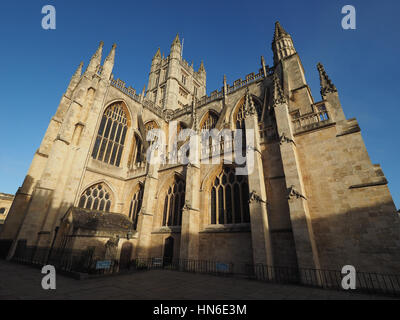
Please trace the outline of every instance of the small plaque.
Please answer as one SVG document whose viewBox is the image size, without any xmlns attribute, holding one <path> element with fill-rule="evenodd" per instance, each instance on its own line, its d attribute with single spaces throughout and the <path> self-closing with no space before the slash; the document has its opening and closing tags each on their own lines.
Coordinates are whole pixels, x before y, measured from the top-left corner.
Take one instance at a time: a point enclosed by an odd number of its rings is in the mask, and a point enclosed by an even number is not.
<svg viewBox="0 0 400 320">
<path fill-rule="evenodd" d="M 217 271 L 220 272 L 229 272 L 229 265 L 224 263 L 217 263 L 216 266 Z"/>
<path fill-rule="evenodd" d="M 109 269 L 111 266 L 111 261 L 97 261 L 96 265 L 96 269 L 98 270 L 103 269 Z"/>
</svg>

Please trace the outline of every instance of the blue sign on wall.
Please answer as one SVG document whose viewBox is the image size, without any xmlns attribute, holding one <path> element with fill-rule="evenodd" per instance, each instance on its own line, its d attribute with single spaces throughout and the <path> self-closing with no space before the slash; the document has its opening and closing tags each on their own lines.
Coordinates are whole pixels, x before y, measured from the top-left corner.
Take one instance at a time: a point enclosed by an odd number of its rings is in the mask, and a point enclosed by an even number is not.
<svg viewBox="0 0 400 320">
<path fill-rule="evenodd" d="M 97 270 L 102 269 L 109 269 L 111 266 L 111 261 L 97 261 L 96 266 L 96 268 Z"/>
<path fill-rule="evenodd" d="M 216 266 L 217 271 L 220 272 L 229 272 L 229 265 L 224 263 L 217 263 Z"/>
</svg>

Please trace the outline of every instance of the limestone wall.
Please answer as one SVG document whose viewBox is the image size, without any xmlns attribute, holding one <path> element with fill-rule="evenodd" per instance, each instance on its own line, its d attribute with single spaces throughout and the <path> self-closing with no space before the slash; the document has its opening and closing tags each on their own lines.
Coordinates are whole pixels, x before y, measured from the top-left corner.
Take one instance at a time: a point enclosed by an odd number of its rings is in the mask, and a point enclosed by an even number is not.
<svg viewBox="0 0 400 320">
<path fill-rule="evenodd" d="M 338 137 L 335 126 L 296 136 L 297 151 L 302 172 L 317 245 L 322 268 L 339 270 L 346 264 L 354 265 L 358 270 L 368 271 L 400 273 L 400 218 L 396 213 L 396 209 L 382 173 L 372 165 L 361 136 L 359 132 Z"/>
</svg>

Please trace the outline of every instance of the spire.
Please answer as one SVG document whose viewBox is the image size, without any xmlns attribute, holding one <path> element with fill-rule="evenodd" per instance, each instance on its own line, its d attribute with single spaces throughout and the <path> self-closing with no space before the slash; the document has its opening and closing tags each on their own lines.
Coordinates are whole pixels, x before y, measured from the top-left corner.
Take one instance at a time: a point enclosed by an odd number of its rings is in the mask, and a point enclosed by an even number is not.
<svg viewBox="0 0 400 320">
<path fill-rule="evenodd" d="M 75 72 L 73 76 L 73 78 L 78 78 L 78 77 L 80 78 L 81 76 L 84 63 L 83 61 L 82 61 Z"/>
<path fill-rule="evenodd" d="M 224 75 L 223 80 L 223 93 L 225 97 L 228 93 L 227 90 L 227 79 L 226 75 Z"/>
<path fill-rule="evenodd" d="M 337 92 L 337 90 L 335 86 L 329 78 L 325 70 L 323 65 L 320 63 L 318 63 L 317 66 L 319 72 L 321 89 L 321 94 L 323 97 L 326 96 L 327 93 Z"/>
<path fill-rule="evenodd" d="M 199 72 L 205 72 L 204 64 L 203 60 L 202 60 L 200 65 Z"/>
<path fill-rule="evenodd" d="M 267 77 L 267 71 L 265 61 L 264 56 L 261 56 L 261 62 L 262 70 L 264 74 L 264 77 Z"/>
<path fill-rule="evenodd" d="M 102 76 L 106 77 L 105 78 L 105 79 L 109 79 L 111 75 L 114 65 L 115 58 L 116 44 L 114 43 L 111 50 L 104 63 L 103 69 L 102 72 Z"/>
<path fill-rule="evenodd" d="M 106 57 L 105 63 L 109 62 L 114 63 L 115 55 L 115 53 L 117 45 L 114 43 L 110 52 L 107 58 Z"/>
<path fill-rule="evenodd" d="M 88 67 L 87 70 L 87 72 L 96 72 L 101 63 L 102 53 L 104 43 L 105 42 L 101 41 L 98 47 L 98 48 L 92 57 Z"/>
<path fill-rule="evenodd" d="M 81 77 L 83 67 L 84 63 L 82 62 L 81 62 L 71 79 L 68 87 L 66 95 L 68 96 L 75 88 L 79 81 Z"/>
<path fill-rule="evenodd" d="M 272 44 L 272 48 L 274 55 L 274 62 L 276 66 L 282 59 L 283 59 L 292 55 L 296 53 L 291 36 L 286 32 L 280 24 L 281 23 L 277 22 L 275 23 L 275 27 L 274 38 Z"/>
<path fill-rule="evenodd" d="M 146 85 L 144 85 L 142 92 L 140 96 L 141 101 L 143 101 L 145 97 L 146 89 Z"/>
<path fill-rule="evenodd" d="M 146 89 L 146 85 L 144 85 L 142 92 L 142 96 L 145 96 Z"/>
<path fill-rule="evenodd" d="M 179 39 L 179 35 L 177 34 L 171 46 L 170 53 L 171 60 L 172 59 L 181 59 L 182 47 Z"/>
<path fill-rule="evenodd" d="M 280 80 L 277 74 L 275 72 L 273 79 L 274 92 L 273 101 L 273 105 L 275 106 L 279 104 L 286 104 L 287 102 L 287 101 L 280 83 Z"/>
<path fill-rule="evenodd" d="M 289 36 L 289 35 L 284 29 L 279 22 L 278 20 L 275 24 L 275 30 L 274 37 L 274 41 L 276 41 L 283 36 Z"/>
<path fill-rule="evenodd" d="M 161 59 L 161 54 L 160 49 L 159 47 L 156 53 L 153 58 L 153 60 L 157 59 Z"/>
<path fill-rule="evenodd" d="M 177 45 L 178 43 L 179 47 L 181 45 L 179 37 L 179 33 L 178 32 L 172 44 L 173 45 Z"/>
</svg>

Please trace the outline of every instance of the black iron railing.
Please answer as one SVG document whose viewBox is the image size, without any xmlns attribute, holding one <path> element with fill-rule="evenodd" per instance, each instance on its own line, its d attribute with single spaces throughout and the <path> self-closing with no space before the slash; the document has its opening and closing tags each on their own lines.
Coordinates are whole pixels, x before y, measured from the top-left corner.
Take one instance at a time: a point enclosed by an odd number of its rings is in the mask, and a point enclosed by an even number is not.
<svg viewBox="0 0 400 320">
<path fill-rule="evenodd" d="M 145 270 L 162 269 L 178 271 L 197 273 L 207 274 L 222 275 L 233 275 L 233 269 L 234 265 L 231 263 L 224 263 L 215 261 L 201 260 L 177 259 L 169 260 L 171 259 L 155 258 L 145 259 L 137 258 L 139 259 L 132 260 L 130 268 L 135 269 Z"/>
<path fill-rule="evenodd" d="M 264 265 L 247 265 L 246 268 L 248 277 L 254 279 L 273 283 L 288 284 L 295 284 L 321 288 L 343 290 L 343 285 L 342 283 L 344 276 L 341 271 L 329 270 L 294 268 L 280 267 L 272 267 Z M 380 294 L 400 296 L 400 275 L 380 274 L 376 273 L 356 272 L 356 288 L 354 291 L 373 294 Z"/>
<path fill-rule="evenodd" d="M 343 290 L 343 276 L 340 271 L 286 267 L 272 267 L 260 264 L 254 265 L 246 265 L 204 260 L 153 258 L 137 258 L 121 265 L 118 260 L 112 260 L 100 259 L 94 256 L 94 249 L 82 250 L 71 250 L 67 249 L 59 250 L 48 248 L 26 246 L 22 244 L 17 246 L 14 256 L 13 261 L 21 263 L 41 266 L 46 265 L 54 265 L 57 270 L 95 275 L 106 275 L 130 272 L 156 270 L 166 270 L 223 276 L 239 276 L 255 280 L 279 284 L 291 284 L 329 289 Z M 395 275 L 360 272 L 356 272 L 356 287 L 354 291 L 372 294 L 380 294 L 396 296 L 400 296 L 400 275 Z"/>
</svg>

